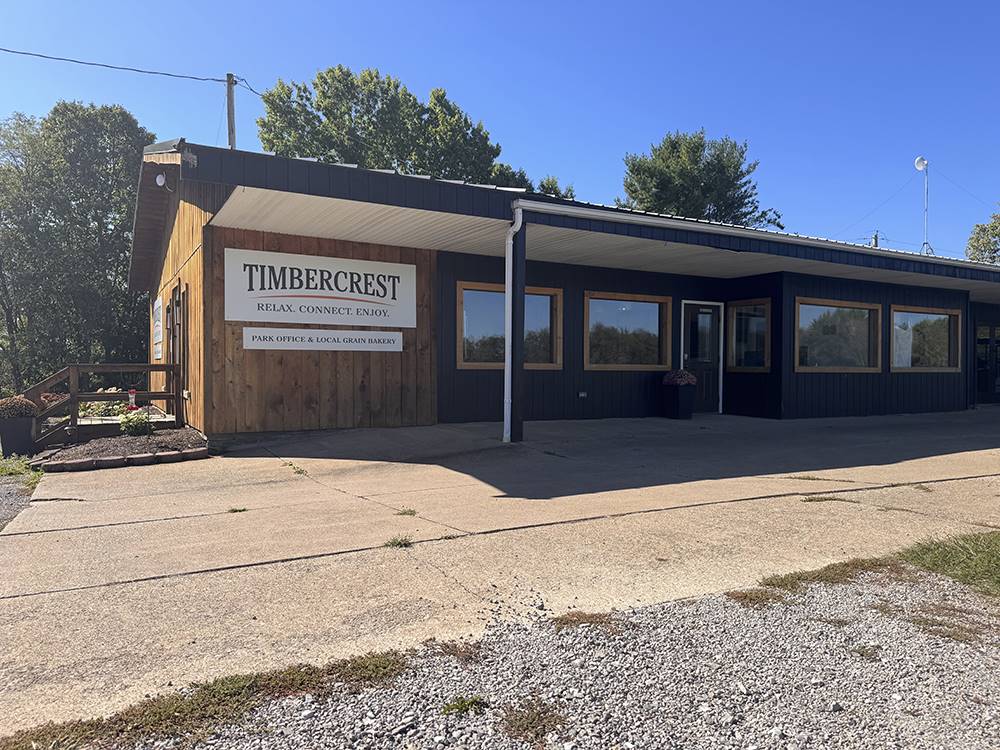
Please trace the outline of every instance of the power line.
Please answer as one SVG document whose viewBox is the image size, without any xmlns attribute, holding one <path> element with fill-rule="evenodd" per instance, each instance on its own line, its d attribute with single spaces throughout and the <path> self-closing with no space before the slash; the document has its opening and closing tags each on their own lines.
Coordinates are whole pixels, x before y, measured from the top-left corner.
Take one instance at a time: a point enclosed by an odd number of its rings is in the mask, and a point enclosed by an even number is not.
<svg viewBox="0 0 1000 750">
<path fill-rule="evenodd" d="M 834 237 L 842 236 L 847 230 L 852 228 L 866 219 L 876 212 L 891 201 L 907 187 L 909 186 L 916 177 L 918 173 L 914 173 L 910 178 L 887 198 L 866 214 L 834 234 Z"/>
<path fill-rule="evenodd" d="M 125 66 L 121 66 L 57 56 L 0 47 L 0 52 L 43 59 L 47 60 L 65 62 L 80 65 L 101 68 L 181 79 L 209 82 L 226 83 L 226 79 L 213 77 L 197 76 Z"/>
<path fill-rule="evenodd" d="M 971 197 L 989 207 L 994 205 L 983 199 L 949 177 L 938 168 L 936 166 L 936 172 L 947 181 L 967 194 Z"/>
<path fill-rule="evenodd" d="M 263 95 L 252 87 L 246 79 L 240 76 L 237 76 L 237 83 L 241 85 L 241 86 L 259 97 L 263 98 Z"/>
</svg>

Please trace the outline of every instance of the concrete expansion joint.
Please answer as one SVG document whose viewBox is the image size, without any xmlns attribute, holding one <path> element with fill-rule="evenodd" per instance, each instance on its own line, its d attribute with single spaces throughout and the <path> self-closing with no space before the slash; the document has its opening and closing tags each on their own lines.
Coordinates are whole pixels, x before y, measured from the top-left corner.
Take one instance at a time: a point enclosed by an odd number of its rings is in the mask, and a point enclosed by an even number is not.
<svg viewBox="0 0 1000 750">
<path fill-rule="evenodd" d="M 401 510 L 401 508 L 381 501 L 373 497 L 354 493 L 348 491 L 331 484 L 322 481 L 309 473 L 308 470 L 302 470 L 302 474 L 307 478 L 320 486 L 341 494 L 345 496 L 373 504 L 394 512 Z M 415 516 L 420 519 L 455 531 L 462 535 L 468 535 L 473 532 L 418 514 Z M 290 463 L 290 459 L 280 456 L 269 449 L 268 452 L 278 459 Z"/>
<path fill-rule="evenodd" d="M 472 537 L 484 537 L 527 530 L 565 526 L 697 508 L 738 504 L 747 502 L 802 497 L 826 493 L 802 491 L 766 494 L 748 497 L 713 500 L 660 507 L 516 525 L 478 531 L 461 530 L 427 518 L 422 519 L 460 532 L 452 537 L 447 535 L 414 541 L 413 546 L 430 543 Z M 201 574 L 234 571 L 288 563 L 345 556 L 359 553 L 384 551 L 384 545 L 377 545 L 299 555 L 148 576 L 69 587 L 4 595 L 0 596 L 0 601 L 104 588 L 115 586 L 187 577 Z M 843 494 L 893 488 L 1000 477 L 1000 472 L 967 476 L 869 485 L 838 490 L 838 494 Z M 925 517 L 956 521 L 975 527 L 994 529 L 998 526 L 986 522 L 952 518 L 948 516 L 888 506 L 887 510 L 901 510 Z M 399 509 L 373 499 L 347 492 L 310 477 L 317 484 L 345 495 L 393 510 Z M 469 591 L 471 595 L 482 598 L 479 594 Z M 452 580 L 444 570 L 439 572 Z M 0 537 L 15 535 L 11 533 Z"/>
</svg>

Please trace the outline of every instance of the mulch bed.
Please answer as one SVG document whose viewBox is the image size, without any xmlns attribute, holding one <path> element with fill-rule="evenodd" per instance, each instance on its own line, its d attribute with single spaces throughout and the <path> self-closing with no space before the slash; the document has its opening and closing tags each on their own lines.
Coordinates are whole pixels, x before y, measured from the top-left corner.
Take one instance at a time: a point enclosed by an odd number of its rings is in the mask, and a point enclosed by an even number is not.
<svg viewBox="0 0 1000 750">
<path fill-rule="evenodd" d="M 93 439 L 87 442 L 65 448 L 51 458 L 60 461 L 79 459 L 158 453 L 205 447 L 206 440 L 196 431 L 190 428 L 156 430 L 151 435 L 141 436 L 132 436 L 124 435 Z"/>
</svg>

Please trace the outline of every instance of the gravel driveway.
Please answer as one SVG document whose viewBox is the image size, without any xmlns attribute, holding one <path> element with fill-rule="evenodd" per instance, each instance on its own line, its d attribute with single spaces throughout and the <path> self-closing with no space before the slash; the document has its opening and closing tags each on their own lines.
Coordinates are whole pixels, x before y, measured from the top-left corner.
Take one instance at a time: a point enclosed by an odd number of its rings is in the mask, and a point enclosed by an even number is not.
<svg viewBox="0 0 1000 750">
<path fill-rule="evenodd" d="M 22 511 L 30 502 L 32 493 L 25 488 L 23 477 L 17 476 L 0 477 L 0 529 L 2 529 Z"/>
<path fill-rule="evenodd" d="M 432 644 L 411 656 L 409 669 L 391 686 L 354 693 L 339 688 L 328 698 L 299 697 L 272 703 L 255 712 L 243 726 L 223 728 L 206 742 L 213 748 L 522 748 L 534 745 L 558 748 L 932 748 L 1000 748 L 1000 611 L 995 603 L 952 581 L 913 570 L 911 575 L 870 574 L 844 585 L 815 585 L 776 604 L 749 607 L 721 594 L 616 613 L 609 623 L 555 629 L 543 609 L 534 623 L 498 624 L 488 629 L 471 662 L 438 652 Z M 512 739 L 507 731 L 510 708 L 531 700 L 559 727 L 538 741 Z M 445 715 L 441 708 L 458 696 L 483 699 L 490 704 L 483 712 Z"/>
</svg>

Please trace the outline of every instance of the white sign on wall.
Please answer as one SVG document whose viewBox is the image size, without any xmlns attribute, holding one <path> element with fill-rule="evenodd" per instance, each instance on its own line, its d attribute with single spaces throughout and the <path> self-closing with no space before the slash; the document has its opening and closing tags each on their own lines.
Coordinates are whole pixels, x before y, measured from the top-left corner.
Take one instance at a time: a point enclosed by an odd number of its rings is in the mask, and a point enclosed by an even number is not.
<svg viewBox="0 0 1000 750">
<path fill-rule="evenodd" d="M 162 359 L 163 323 L 163 311 L 161 298 L 157 297 L 153 303 L 153 310 L 152 314 L 153 322 L 153 332 L 152 336 L 153 348 L 153 358 L 157 360 Z"/>
<path fill-rule="evenodd" d="M 227 321 L 277 322 L 388 327 L 416 327 L 416 266 L 404 264 L 227 248 L 225 252 L 225 317 Z"/>
<path fill-rule="evenodd" d="M 243 349 L 343 351 L 371 351 L 398 352 L 402 351 L 402 332 L 361 331 L 357 330 L 316 330 L 292 328 L 261 328 L 243 327 Z"/>
</svg>

